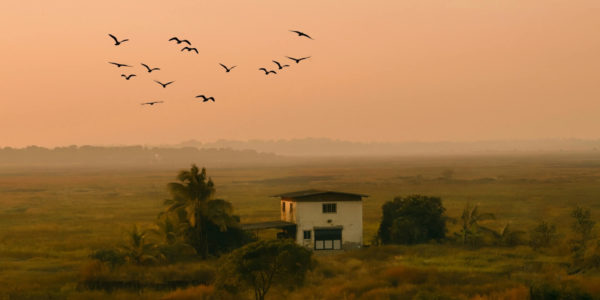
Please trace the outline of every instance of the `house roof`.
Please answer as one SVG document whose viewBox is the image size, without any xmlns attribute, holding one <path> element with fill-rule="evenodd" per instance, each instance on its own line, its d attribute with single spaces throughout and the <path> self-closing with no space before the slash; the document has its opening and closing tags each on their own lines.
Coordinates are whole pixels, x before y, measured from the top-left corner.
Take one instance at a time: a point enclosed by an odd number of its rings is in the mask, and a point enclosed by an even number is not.
<svg viewBox="0 0 600 300">
<path fill-rule="evenodd" d="M 297 225 L 295 223 L 278 220 L 274 221 L 269 221 L 265 222 L 253 223 L 241 224 L 241 228 L 244 230 L 255 230 L 259 229 L 280 228 L 284 228 L 288 227 L 295 226 Z"/>
<path fill-rule="evenodd" d="M 342 192 L 322 190 L 312 189 L 307 189 L 309 190 L 305 190 L 293 192 L 278 194 L 272 196 L 270 197 L 292 198 L 296 199 L 300 198 L 313 196 L 326 194 L 343 195 L 359 197 L 368 197 L 368 195 L 362 194 Z"/>
</svg>

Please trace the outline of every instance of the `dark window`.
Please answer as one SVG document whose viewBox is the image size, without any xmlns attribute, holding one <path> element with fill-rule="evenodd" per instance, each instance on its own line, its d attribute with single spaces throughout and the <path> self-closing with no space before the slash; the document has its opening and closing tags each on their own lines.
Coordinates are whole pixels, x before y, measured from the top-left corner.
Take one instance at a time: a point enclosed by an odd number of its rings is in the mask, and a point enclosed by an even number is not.
<svg viewBox="0 0 600 300">
<path fill-rule="evenodd" d="M 311 239 L 311 231 L 309 230 L 305 230 L 304 232 L 303 230 L 304 239 Z"/>
<path fill-rule="evenodd" d="M 285 212 L 285 208 L 286 204 L 285 202 L 282 202 L 282 212 Z"/>
<path fill-rule="evenodd" d="M 291 215 L 293 212 L 293 203 L 290 203 L 289 206 L 289 211 Z"/>
<path fill-rule="evenodd" d="M 322 207 L 323 207 L 323 213 L 335 213 L 337 212 L 337 208 L 336 203 L 324 203 Z"/>
</svg>

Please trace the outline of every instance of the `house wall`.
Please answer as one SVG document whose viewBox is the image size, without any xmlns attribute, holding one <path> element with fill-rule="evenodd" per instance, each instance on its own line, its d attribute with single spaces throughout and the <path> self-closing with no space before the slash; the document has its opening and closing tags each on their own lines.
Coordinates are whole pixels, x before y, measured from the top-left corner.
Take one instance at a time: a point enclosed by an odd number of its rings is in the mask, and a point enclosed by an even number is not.
<svg viewBox="0 0 600 300">
<path fill-rule="evenodd" d="M 301 201 L 299 202 L 294 202 L 294 217 L 290 216 L 290 220 L 293 218 L 296 221 L 290 221 L 297 223 L 297 230 L 296 239 L 298 244 L 313 248 L 314 246 L 314 227 L 331 227 L 342 226 L 342 248 L 346 249 L 351 248 L 356 248 L 361 246 L 363 237 L 362 218 L 362 201 L 328 201 L 318 202 L 314 201 L 308 202 Z M 323 213 L 322 208 L 323 203 L 337 203 L 337 213 Z M 304 240 L 303 235 L 304 230 L 311 230 L 311 241 Z M 285 212 L 289 213 L 287 207 Z"/>
<path fill-rule="evenodd" d="M 292 222 L 295 223 L 296 221 L 296 203 L 290 200 L 282 200 L 280 204 L 280 208 L 281 218 L 282 221 Z M 293 210 L 291 212 L 290 209 L 290 204 L 294 205 L 293 206 Z M 285 213 L 282 209 L 282 207 L 285 203 Z"/>
</svg>

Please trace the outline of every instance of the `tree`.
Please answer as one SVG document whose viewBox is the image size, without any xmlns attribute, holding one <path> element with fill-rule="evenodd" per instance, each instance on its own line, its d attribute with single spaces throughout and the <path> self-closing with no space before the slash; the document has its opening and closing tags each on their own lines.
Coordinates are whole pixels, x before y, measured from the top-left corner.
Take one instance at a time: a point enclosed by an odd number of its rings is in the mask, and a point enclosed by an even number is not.
<svg viewBox="0 0 600 300">
<path fill-rule="evenodd" d="M 382 207 L 383 214 L 378 233 L 378 238 L 382 244 L 413 244 L 426 242 L 432 240 L 438 240 L 445 237 L 446 229 L 446 221 L 445 210 L 439 197 L 433 197 L 418 195 L 413 195 L 405 197 L 397 197 L 392 201 L 386 202 Z"/>
<path fill-rule="evenodd" d="M 494 235 L 497 239 L 499 245 L 503 246 L 507 246 L 511 247 L 526 243 L 526 239 L 525 238 L 526 232 L 521 230 L 515 229 L 508 223 L 498 232 L 494 232 Z M 484 228 L 483 226 L 479 228 Z"/>
<path fill-rule="evenodd" d="M 156 224 L 157 228 L 150 229 L 149 232 L 153 234 L 161 243 L 157 246 L 159 251 L 164 259 L 169 262 L 173 262 L 188 257 L 197 255 L 196 251 L 192 246 L 185 242 L 184 235 L 184 231 L 187 227 L 177 221 L 171 216 L 167 214 L 160 214 Z"/>
<path fill-rule="evenodd" d="M 494 215 L 490 213 L 480 213 L 477 205 L 472 205 L 469 203 L 467 203 L 460 218 L 461 229 L 458 235 L 459 235 L 463 245 L 469 244 L 474 245 L 478 244 L 482 236 L 482 234 L 491 232 L 492 230 L 487 228 L 480 225 L 479 222 L 487 220 L 495 219 Z"/>
<path fill-rule="evenodd" d="M 592 230 L 595 224 L 595 222 L 591 220 L 591 213 L 590 209 L 585 209 L 577 205 L 571 213 L 571 217 L 573 218 L 573 222 L 571 226 L 575 236 L 571 241 L 571 250 L 575 264 L 581 264 L 584 258 L 587 247 L 588 242 L 593 239 L 593 235 Z"/>
<path fill-rule="evenodd" d="M 126 262 L 126 258 L 124 254 L 120 251 L 116 249 L 100 249 L 93 252 L 89 257 L 103 263 L 107 264 L 111 270 L 117 267 L 122 265 Z"/>
<path fill-rule="evenodd" d="M 167 208 L 165 213 L 173 215 L 178 222 L 186 242 L 193 247 L 200 256 L 205 259 L 209 253 L 217 253 L 221 251 L 219 240 L 233 233 L 238 234 L 243 233 L 239 227 L 239 217 L 233 215 L 233 206 L 227 201 L 220 199 L 213 199 L 215 189 L 213 181 L 207 177 L 205 167 L 201 171 L 195 164 L 188 170 L 181 171 L 176 178 L 180 181 L 167 184 L 172 198 L 164 201 Z M 245 238 L 239 240 L 234 246 L 240 246 L 249 239 Z M 229 245 L 225 248 L 230 249 Z"/>
<path fill-rule="evenodd" d="M 157 248 L 155 244 L 147 241 L 147 231 L 140 231 L 138 227 L 134 225 L 131 231 L 127 232 L 127 243 L 122 246 L 121 249 L 127 261 L 134 264 L 149 264 L 157 262 Z"/>
<path fill-rule="evenodd" d="M 216 281 L 216 287 L 236 293 L 239 289 L 249 288 L 253 289 L 256 300 L 263 300 L 270 288 L 276 285 L 293 288 L 302 284 L 305 278 L 306 272 L 312 268 L 312 252 L 290 240 L 261 240 L 247 245 L 232 252 L 221 266 Z"/>
<path fill-rule="evenodd" d="M 165 205 L 169 205 L 168 212 L 176 212 L 178 216 L 184 217 L 190 227 L 192 245 L 204 259 L 208 254 L 206 229 L 208 204 L 215 192 L 214 184 L 211 179 L 206 177 L 206 170 L 203 168 L 201 172 L 196 165 L 192 165 L 189 171 L 185 170 L 180 171 L 177 178 L 181 182 L 172 182 L 168 184 L 168 189 L 172 196 L 172 198 L 165 201 Z"/>
<path fill-rule="evenodd" d="M 544 221 L 540 221 L 538 225 L 531 230 L 530 235 L 530 245 L 534 250 L 538 250 L 541 248 L 545 248 L 550 246 L 556 240 L 557 236 L 556 231 L 556 227 L 554 224 L 550 224 Z"/>
</svg>

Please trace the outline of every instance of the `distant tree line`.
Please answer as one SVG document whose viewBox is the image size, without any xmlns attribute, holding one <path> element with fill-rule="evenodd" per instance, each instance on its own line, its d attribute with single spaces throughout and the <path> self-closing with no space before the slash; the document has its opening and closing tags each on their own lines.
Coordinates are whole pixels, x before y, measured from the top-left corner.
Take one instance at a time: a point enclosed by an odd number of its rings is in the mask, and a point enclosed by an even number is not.
<svg viewBox="0 0 600 300">
<path fill-rule="evenodd" d="M 97 146 L 78 146 L 58 147 L 51 149 L 35 146 L 30 146 L 25 148 L 0 148 L 0 165 L 9 165 L 24 166 L 33 165 L 37 166 L 60 165 L 99 165 L 103 166 L 110 165 L 131 165 L 136 166 L 141 165 L 146 166 L 166 164 L 183 164 L 193 160 L 201 159 L 207 161 L 221 164 L 265 163 L 270 163 L 281 160 L 274 154 L 259 153 L 253 150 L 235 150 L 222 148 L 218 149 L 200 149 L 192 147 L 175 148 L 132 146 L 101 147 Z"/>
</svg>

